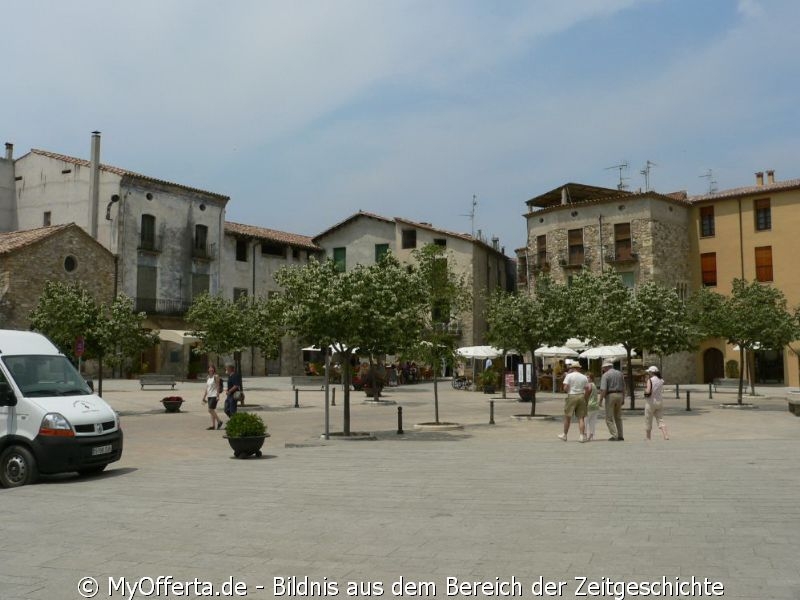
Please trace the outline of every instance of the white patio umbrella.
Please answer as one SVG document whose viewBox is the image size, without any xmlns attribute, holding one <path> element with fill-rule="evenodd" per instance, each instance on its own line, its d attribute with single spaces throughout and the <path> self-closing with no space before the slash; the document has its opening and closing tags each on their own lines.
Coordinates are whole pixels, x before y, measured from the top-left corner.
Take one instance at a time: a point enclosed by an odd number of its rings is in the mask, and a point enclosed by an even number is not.
<svg viewBox="0 0 800 600">
<path fill-rule="evenodd" d="M 582 358 L 591 360 L 592 359 L 606 359 L 614 361 L 627 357 L 627 352 L 623 345 L 607 345 L 587 349 L 579 355 Z M 635 351 L 631 351 L 631 356 L 636 356 Z"/>
<path fill-rule="evenodd" d="M 544 346 L 534 350 L 534 356 L 538 357 L 565 358 L 575 357 L 579 356 L 578 352 L 565 346 Z M 554 368 L 553 373 L 553 390 L 556 390 L 556 373 Z"/>
<path fill-rule="evenodd" d="M 495 358 L 500 356 L 503 354 L 503 350 L 492 346 L 487 346 L 471 346 L 458 348 L 456 352 L 459 356 L 472 359 L 480 359 Z"/>
</svg>

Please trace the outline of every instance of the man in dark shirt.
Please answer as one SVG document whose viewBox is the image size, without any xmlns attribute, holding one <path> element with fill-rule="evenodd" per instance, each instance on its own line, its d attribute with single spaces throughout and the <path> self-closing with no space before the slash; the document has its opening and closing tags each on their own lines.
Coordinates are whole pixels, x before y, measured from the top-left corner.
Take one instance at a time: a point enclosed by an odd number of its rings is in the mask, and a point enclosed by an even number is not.
<svg viewBox="0 0 800 600">
<path fill-rule="evenodd" d="M 224 411 L 229 417 L 237 412 L 237 392 L 241 392 L 241 402 L 244 403 L 244 399 L 242 387 L 242 379 L 240 374 L 236 370 L 234 365 L 230 363 L 226 365 L 227 379 L 227 390 Z"/>
<path fill-rule="evenodd" d="M 625 382 L 622 373 L 613 367 L 613 364 L 609 361 L 605 361 L 602 366 L 602 375 L 599 388 L 599 405 L 603 406 L 604 400 L 606 405 L 605 410 L 607 426 L 611 435 L 610 441 L 623 441 L 623 429 L 621 408 L 623 403 L 625 388 Z"/>
</svg>

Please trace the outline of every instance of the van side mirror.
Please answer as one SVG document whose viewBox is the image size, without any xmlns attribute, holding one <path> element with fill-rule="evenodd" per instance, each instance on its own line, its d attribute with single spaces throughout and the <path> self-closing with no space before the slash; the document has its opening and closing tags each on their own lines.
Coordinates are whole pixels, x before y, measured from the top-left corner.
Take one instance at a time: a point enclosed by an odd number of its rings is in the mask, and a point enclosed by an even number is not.
<svg viewBox="0 0 800 600">
<path fill-rule="evenodd" d="M 17 400 L 16 396 L 8 383 L 4 381 L 0 381 L 0 406 L 17 406 Z"/>
<path fill-rule="evenodd" d="M 94 384 L 93 380 L 89 379 L 91 380 L 86 380 L 85 379 L 86 383 L 92 392 L 94 392 Z"/>
</svg>

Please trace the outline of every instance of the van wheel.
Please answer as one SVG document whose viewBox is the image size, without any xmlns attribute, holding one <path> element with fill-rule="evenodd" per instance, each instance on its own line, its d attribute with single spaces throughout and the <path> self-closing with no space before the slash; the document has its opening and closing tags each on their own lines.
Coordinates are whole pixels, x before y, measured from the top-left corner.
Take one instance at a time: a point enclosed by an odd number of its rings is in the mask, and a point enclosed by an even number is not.
<svg viewBox="0 0 800 600">
<path fill-rule="evenodd" d="M 38 478 L 38 471 L 36 466 L 34 457 L 28 449 L 22 446 L 11 446 L 4 451 L 0 456 L 0 486 L 11 488 L 34 483 Z"/>
<path fill-rule="evenodd" d="M 105 470 L 108 464 L 99 465 L 90 467 L 83 468 L 78 470 L 78 473 L 83 476 L 93 475 L 98 474 Z"/>
</svg>

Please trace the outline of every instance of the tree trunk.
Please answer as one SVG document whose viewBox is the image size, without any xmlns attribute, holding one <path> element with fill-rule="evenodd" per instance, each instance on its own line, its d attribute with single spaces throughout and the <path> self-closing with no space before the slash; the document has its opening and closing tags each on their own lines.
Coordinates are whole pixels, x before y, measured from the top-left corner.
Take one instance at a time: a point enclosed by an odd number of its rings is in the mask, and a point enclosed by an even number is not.
<svg viewBox="0 0 800 600">
<path fill-rule="evenodd" d="M 737 402 L 741 405 L 743 401 L 743 397 L 744 375 L 746 367 L 745 362 L 745 352 L 743 344 L 740 341 L 739 345 L 740 349 L 740 371 L 739 378 L 738 395 Z"/>
<path fill-rule="evenodd" d="M 102 397 L 103 370 L 103 366 L 102 355 L 98 356 L 98 386 L 97 395 Z"/>
<path fill-rule="evenodd" d="M 434 368 L 433 372 L 434 392 L 435 421 L 436 424 L 439 424 L 439 418 L 438 395 L 438 382 L 436 369 Z"/>
<path fill-rule="evenodd" d="M 532 417 L 535 416 L 536 404 L 536 393 L 538 388 L 537 365 L 536 366 L 535 348 L 531 350 L 532 362 L 532 366 L 531 385 L 532 389 L 531 410 L 530 416 Z"/>
<path fill-rule="evenodd" d="M 343 412 L 343 435 L 348 436 L 350 435 L 350 392 L 351 370 L 350 352 L 344 355 L 344 361 L 342 375 L 345 382 L 344 389 Z"/>
<path fill-rule="evenodd" d="M 631 358 L 632 349 L 626 346 L 627 360 L 628 379 L 628 383 L 630 387 L 630 391 L 631 409 L 635 409 L 635 387 L 633 378 L 632 357 Z"/>
</svg>

